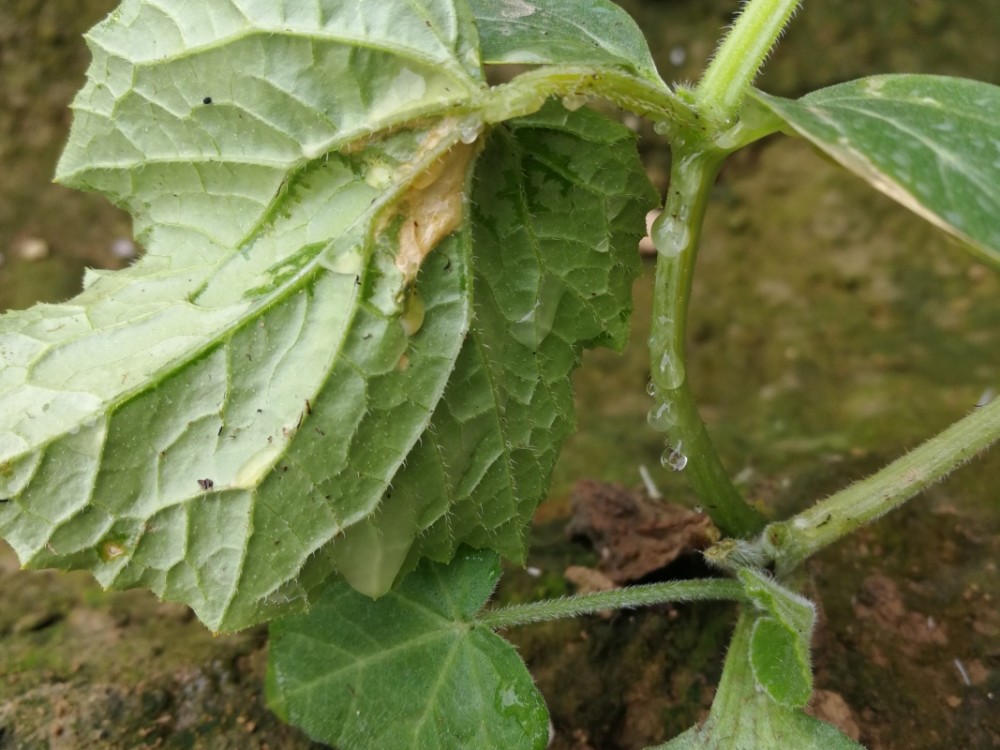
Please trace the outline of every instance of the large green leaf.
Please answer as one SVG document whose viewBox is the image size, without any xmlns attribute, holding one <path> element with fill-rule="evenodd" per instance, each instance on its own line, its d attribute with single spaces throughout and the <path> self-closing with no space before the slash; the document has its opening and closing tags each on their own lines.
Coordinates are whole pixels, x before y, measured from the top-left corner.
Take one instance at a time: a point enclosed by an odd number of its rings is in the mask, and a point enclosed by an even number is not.
<svg viewBox="0 0 1000 750">
<path fill-rule="evenodd" d="M 529 750 L 545 748 L 548 740 L 548 714 L 523 662 L 510 644 L 472 619 L 488 598 L 501 573 L 496 554 L 465 550 L 448 566 L 426 562 L 390 594 L 374 602 L 341 583 L 330 586 L 309 613 L 280 619 L 271 624 L 267 686 L 268 703 L 283 719 L 303 728 L 311 737 L 346 750 L 376 749 L 411 750 L 450 750 L 454 748 Z"/>
<path fill-rule="evenodd" d="M 559 64 L 622 68 L 663 87 L 642 32 L 626 12 L 609 0 L 469 0 L 479 30 L 482 60 L 486 63 Z"/>
<path fill-rule="evenodd" d="M 922 75 L 880 75 L 822 89 L 795 101 L 755 92 L 756 99 L 793 130 L 884 193 L 962 241 L 981 259 L 1000 267 L 1000 86 L 962 79 Z"/>
<path fill-rule="evenodd" d="M 545 494 L 559 448 L 574 426 L 570 371 L 579 364 L 582 347 L 602 344 L 620 348 L 626 342 L 632 283 L 639 266 L 635 248 L 644 212 L 658 200 L 638 161 L 632 133 L 587 109 L 572 113 L 553 103 L 536 115 L 495 130 L 478 165 L 472 199 L 475 316 L 443 398 L 419 444 L 412 451 L 377 514 L 352 528 L 332 549 L 339 567 L 356 587 L 375 595 L 385 592 L 400 570 L 410 569 L 422 555 L 446 562 L 459 542 L 492 548 L 517 561 L 524 558 L 528 521 Z"/>
<path fill-rule="evenodd" d="M 615 178 L 634 188 L 641 174 L 631 135 L 585 112 L 539 126 L 570 140 L 546 185 L 559 193 L 525 205 L 545 210 L 544 241 L 531 246 L 554 256 L 533 266 L 511 264 L 490 283 L 511 297 L 492 320 L 483 312 L 471 333 L 473 290 L 490 287 L 472 276 L 468 173 L 483 140 L 475 121 L 448 116 L 457 104 L 474 113 L 480 90 L 471 21 L 460 3 L 403 0 L 365 4 L 196 3 L 174 18 L 154 2 L 128 2 L 90 35 L 94 58 L 59 175 L 70 184 L 103 191 L 132 212 L 147 255 L 125 272 L 89 275 L 85 292 L 65 305 L 40 307 L 0 317 L 0 530 L 26 565 L 90 569 L 107 587 L 146 586 L 162 597 L 188 603 L 212 629 L 236 629 L 304 606 L 311 593 L 337 566 L 357 588 L 378 595 L 422 553 L 446 560 L 462 540 L 520 555 L 524 522 L 542 493 L 544 476 L 514 484 L 539 466 L 545 473 L 567 424 L 568 388 L 561 382 L 546 406 L 555 357 L 565 380 L 583 343 L 602 338 L 593 318 L 556 322 L 581 308 L 559 285 L 578 291 L 620 336 L 628 285 L 621 259 L 640 227 L 649 185 L 614 196 Z M 493 342 L 509 333 L 538 345 L 523 362 L 476 357 L 468 341 Z M 582 236 L 571 210 L 604 207 L 605 233 Z M 436 460 L 444 480 L 420 476 L 418 465 Z M 524 316 L 542 299 L 537 326 Z M 609 149 L 606 158 L 586 153 L 596 144 Z M 569 344 L 548 342 L 550 329 Z"/>
</svg>

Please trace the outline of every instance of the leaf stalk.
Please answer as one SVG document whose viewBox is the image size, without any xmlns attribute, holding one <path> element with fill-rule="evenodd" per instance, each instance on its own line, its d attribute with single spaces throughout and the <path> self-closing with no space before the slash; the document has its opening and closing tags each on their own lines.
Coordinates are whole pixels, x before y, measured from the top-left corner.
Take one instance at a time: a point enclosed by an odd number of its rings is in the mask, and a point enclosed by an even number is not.
<svg viewBox="0 0 1000 750">
<path fill-rule="evenodd" d="M 601 592 L 551 599 L 484 610 L 476 616 L 475 623 L 481 626 L 498 629 L 539 622 L 591 614 L 612 609 L 625 609 L 674 602 L 718 600 L 749 601 L 739 581 L 724 579 L 702 579 L 649 584 L 622 588 Z"/>
</svg>

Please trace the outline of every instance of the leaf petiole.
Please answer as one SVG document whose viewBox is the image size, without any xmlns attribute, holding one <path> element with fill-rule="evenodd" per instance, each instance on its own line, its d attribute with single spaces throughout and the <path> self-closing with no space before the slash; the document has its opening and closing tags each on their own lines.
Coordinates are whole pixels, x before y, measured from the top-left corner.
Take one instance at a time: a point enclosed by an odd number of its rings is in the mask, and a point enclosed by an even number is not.
<svg viewBox="0 0 1000 750">
<path fill-rule="evenodd" d="M 740 582 L 727 579 L 705 579 L 697 580 L 674 581 L 621 588 L 608 591 L 551 599 L 484 610 L 475 617 L 476 624 L 494 629 L 499 629 L 551 620 L 580 616 L 611 609 L 625 609 L 672 602 L 716 600 L 749 601 Z"/>
</svg>

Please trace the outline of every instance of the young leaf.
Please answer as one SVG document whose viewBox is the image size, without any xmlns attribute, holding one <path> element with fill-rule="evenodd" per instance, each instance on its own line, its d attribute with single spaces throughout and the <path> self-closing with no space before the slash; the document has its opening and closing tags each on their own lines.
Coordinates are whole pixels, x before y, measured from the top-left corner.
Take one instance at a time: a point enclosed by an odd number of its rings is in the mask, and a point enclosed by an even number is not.
<svg viewBox="0 0 1000 750">
<path fill-rule="evenodd" d="M 572 113 L 553 103 L 534 116 L 518 120 L 494 131 L 478 164 L 472 196 L 474 292 L 474 318 L 443 397 L 427 429 L 392 482 L 392 491 L 375 515 L 352 528 L 331 547 L 338 565 L 354 586 L 373 595 L 384 594 L 400 570 L 411 570 L 422 555 L 446 562 L 460 543 L 492 548 L 513 559 L 523 560 L 528 521 L 545 493 L 558 451 L 574 424 L 570 377 L 584 347 L 602 344 L 620 348 L 626 341 L 632 282 L 639 268 L 635 247 L 645 211 L 658 200 L 638 160 L 633 136 L 627 129 L 586 109 Z"/>
<path fill-rule="evenodd" d="M 805 705 L 812 693 L 812 673 L 810 655 L 810 646 L 815 617 L 815 607 L 809 600 L 782 586 L 765 574 L 753 569 L 742 568 L 737 573 L 747 595 L 761 614 L 754 623 L 750 638 L 750 661 L 757 685 L 779 704 L 794 708 Z"/>
<path fill-rule="evenodd" d="M 548 740 L 548 716 L 542 699 L 515 648 L 488 629 L 474 624 L 473 616 L 487 600 L 501 573 L 498 558 L 494 553 L 464 549 L 449 566 L 425 562 L 396 589 L 374 603 L 341 582 L 328 587 L 309 613 L 280 619 L 271 624 L 267 692 L 269 705 L 285 720 L 304 729 L 313 738 L 345 750 L 379 749 L 420 750 L 459 748 L 495 748 L 532 750 L 544 748 Z"/>
<path fill-rule="evenodd" d="M 483 62 L 489 64 L 507 63 L 584 65 L 621 68 L 662 87 L 662 83 L 642 32 L 627 13 L 609 0 L 590 0 L 584 4 L 577 0 L 469 0 L 478 27 Z"/>
<path fill-rule="evenodd" d="M 1000 123 L 1000 87 L 963 79 L 923 75 L 882 75 L 821 89 L 795 101 L 755 92 L 755 98 L 793 130 L 884 193 L 965 243 L 979 259 L 1000 267 Z"/>
<path fill-rule="evenodd" d="M 761 750 L 865 750 L 833 726 L 807 715 L 800 709 L 778 703 L 758 687 L 758 678 L 751 663 L 753 656 L 752 635 L 761 621 L 778 622 L 768 615 L 744 612 L 738 623 L 727 655 L 722 677 L 709 716 L 703 724 L 693 727 L 674 739 L 652 750 L 731 750 L 735 748 Z"/>
</svg>

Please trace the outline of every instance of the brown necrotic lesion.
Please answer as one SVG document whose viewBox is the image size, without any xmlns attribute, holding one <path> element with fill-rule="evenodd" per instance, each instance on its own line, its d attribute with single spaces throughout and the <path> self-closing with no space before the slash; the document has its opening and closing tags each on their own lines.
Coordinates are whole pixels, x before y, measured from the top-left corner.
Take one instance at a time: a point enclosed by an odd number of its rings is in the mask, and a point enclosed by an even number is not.
<svg viewBox="0 0 1000 750">
<path fill-rule="evenodd" d="M 416 178 L 407 194 L 400 202 L 397 215 L 401 217 L 398 240 L 398 252 L 395 259 L 396 266 L 403 273 L 406 285 L 413 282 L 426 256 L 447 236 L 459 228 L 463 219 L 464 205 L 464 188 L 472 158 L 478 149 L 476 144 L 459 144 L 455 145 Z"/>
</svg>

